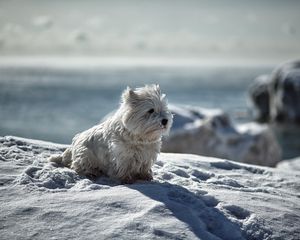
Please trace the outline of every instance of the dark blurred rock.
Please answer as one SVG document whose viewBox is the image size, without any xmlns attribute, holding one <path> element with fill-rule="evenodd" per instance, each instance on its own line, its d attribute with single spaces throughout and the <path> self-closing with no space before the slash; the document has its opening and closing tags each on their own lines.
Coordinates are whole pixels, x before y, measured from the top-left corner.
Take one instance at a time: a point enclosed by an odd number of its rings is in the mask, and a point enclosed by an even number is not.
<svg viewBox="0 0 300 240">
<path fill-rule="evenodd" d="M 251 99 L 254 109 L 254 111 L 255 119 L 260 122 L 265 122 L 269 121 L 270 113 L 270 101 L 269 103 L 270 96 L 269 91 L 270 81 L 270 77 L 267 75 L 261 75 L 256 78 L 252 84 L 249 89 L 250 101 Z"/>
<path fill-rule="evenodd" d="M 289 124 L 282 125 L 276 124 L 272 124 L 271 126 L 273 130 L 273 131 L 277 137 L 282 150 L 282 158 L 285 159 L 289 159 L 293 158 L 298 157 L 300 156 L 300 128 L 292 124 L 288 125 Z"/>
<path fill-rule="evenodd" d="M 283 158 L 292 158 L 300 155 L 300 96 L 300 60 L 285 63 L 277 67 L 269 76 L 263 75 L 256 78 L 249 89 L 249 95 L 254 109 L 255 119 L 260 122 L 267 122 L 271 123 L 273 131 L 277 136 L 283 151 Z"/>
<path fill-rule="evenodd" d="M 256 119 L 261 122 L 269 122 L 267 121 L 283 124 L 291 124 L 300 125 L 300 60 L 285 63 L 276 68 L 270 76 L 263 75 L 256 78 L 249 89 L 249 95 L 254 107 L 255 115 Z"/>
<path fill-rule="evenodd" d="M 300 60 L 286 63 L 280 66 L 273 72 L 271 76 L 270 91 L 270 116 L 271 120 L 276 122 L 283 123 L 292 123 L 300 125 Z"/>
</svg>

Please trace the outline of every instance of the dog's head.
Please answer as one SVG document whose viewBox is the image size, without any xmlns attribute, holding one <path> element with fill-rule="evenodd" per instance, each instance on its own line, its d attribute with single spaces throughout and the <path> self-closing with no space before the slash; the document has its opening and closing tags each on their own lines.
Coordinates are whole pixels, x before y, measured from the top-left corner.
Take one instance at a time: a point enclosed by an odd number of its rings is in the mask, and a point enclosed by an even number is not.
<svg viewBox="0 0 300 240">
<path fill-rule="evenodd" d="M 122 102 L 120 110 L 122 115 L 122 122 L 126 129 L 132 133 L 132 134 L 140 136 L 145 139 L 150 140 L 154 140 L 159 138 L 163 135 L 168 134 L 171 127 L 173 121 L 173 117 L 171 113 L 168 109 L 166 95 L 161 93 L 159 85 L 147 85 L 141 88 L 132 89 L 128 87 L 122 94 Z"/>
</svg>

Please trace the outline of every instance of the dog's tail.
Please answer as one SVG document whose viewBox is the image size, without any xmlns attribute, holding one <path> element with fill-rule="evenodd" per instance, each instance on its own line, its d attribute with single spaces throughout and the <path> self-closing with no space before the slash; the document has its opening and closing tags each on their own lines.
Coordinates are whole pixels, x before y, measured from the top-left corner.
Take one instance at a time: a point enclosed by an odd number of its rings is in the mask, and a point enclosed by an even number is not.
<svg viewBox="0 0 300 240">
<path fill-rule="evenodd" d="M 49 162 L 53 162 L 59 165 L 64 165 L 62 166 L 70 167 L 72 162 L 72 153 L 70 148 L 68 148 L 62 153 L 64 154 L 55 154 L 51 156 L 50 157 L 48 160 Z"/>
<path fill-rule="evenodd" d="M 53 154 L 55 155 L 51 155 L 48 160 L 49 162 L 53 162 L 58 164 L 62 164 L 62 160 L 63 160 L 62 154 Z"/>
</svg>

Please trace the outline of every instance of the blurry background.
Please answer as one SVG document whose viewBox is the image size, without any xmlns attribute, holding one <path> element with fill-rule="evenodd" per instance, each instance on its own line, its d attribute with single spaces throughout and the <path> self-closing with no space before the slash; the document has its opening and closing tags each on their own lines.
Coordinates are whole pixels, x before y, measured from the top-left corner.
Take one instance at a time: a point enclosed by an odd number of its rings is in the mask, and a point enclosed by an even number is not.
<svg viewBox="0 0 300 240">
<path fill-rule="evenodd" d="M 199 0 L 191 1 L 166 0 L 162 1 L 131 0 L 109 1 L 78 1 L 56 0 L 50 1 L 16 0 L 2 1 L 0 3 L 0 21 L 1 33 L 0 37 L 1 55 L 67 55 L 76 56 L 80 55 L 99 56 L 135 56 L 148 57 L 152 56 L 189 57 L 229 60 L 240 59 L 274 63 L 299 56 L 300 45 L 299 41 L 300 3 L 296 0 L 271 0 L 238 1 L 234 0 L 204 1 Z"/>
<path fill-rule="evenodd" d="M 283 62 L 300 56 L 300 1 L 295 0 L 211 1 L 154 1 L 129 1 L 77 1 L 57 0 L 47 1 L 19 0 L 1 0 L 0 5 L 0 135 L 13 135 L 48 140 L 63 143 L 70 143 L 74 134 L 95 124 L 103 117 L 118 106 L 121 91 L 128 85 L 134 87 L 149 83 L 159 83 L 171 103 L 223 109 L 237 122 L 250 121 L 252 117 L 247 102 L 247 88 L 255 77 L 264 73 L 270 73 L 275 66 Z"/>
</svg>

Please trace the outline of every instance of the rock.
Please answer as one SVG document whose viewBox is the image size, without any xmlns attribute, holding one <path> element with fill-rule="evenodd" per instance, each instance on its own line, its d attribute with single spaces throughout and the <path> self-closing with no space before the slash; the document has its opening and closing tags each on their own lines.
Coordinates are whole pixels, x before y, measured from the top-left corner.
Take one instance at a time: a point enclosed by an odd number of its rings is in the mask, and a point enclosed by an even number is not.
<svg viewBox="0 0 300 240">
<path fill-rule="evenodd" d="M 282 159 L 289 159 L 294 158 L 300 156 L 300 143 L 299 139 L 300 135 L 300 130 L 299 126 L 298 128 L 294 125 L 293 124 L 287 125 L 272 124 L 271 126 L 274 133 L 277 137 L 283 151 L 282 154 Z"/>
<path fill-rule="evenodd" d="M 249 91 L 250 98 L 253 103 L 256 114 L 257 120 L 265 122 L 269 121 L 282 124 L 293 124 L 300 125 L 300 60 L 285 63 L 277 67 L 270 76 L 264 75 L 260 76 L 254 80 L 254 83 L 250 86 Z"/>
<path fill-rule="evenodd" d="M 169 136 L 165 138 L 163 142 L 162 151 L 166 152 L 187 153 L 199 154 L 201 155 L 228 159 L 240 162 L 268 166 L 275 166 L 281 159 L 281 150 L 271 130 L 266 126 L 253 123 L 234 125 L 231 121 L 227 114 L 219 110 L 214 111 L 184 107 L 169 106 L 174 115 L 174 122 Z"/>
<path fill-rule="evenodd" d="M 250 97 L 250 99 L 254 109 L 254 115 L 256 120 L 260 122 L 265 122 L 269 121 L 270 113 L 270 105 L 269 101 L 270 97 L 269 91 L 270 81 L 270 77 L 267 75 L 262 75 L 258 77 L 257 77 L 251 85 L 248 90 Z"/>
<path fill-rule="evenodd" d="M 284 64 L 280 66 L 275 70 L 271 76 L 270 91 L 270 116 L 271 120 L 281 123 L 294 123 L 300 126 L 300 59 L 299 61 L 289 62 Z"/>
<path fill-rule="evenodd" d="M 299 140 L 300 126 L 300 60 L 288 62 L 277 67 L 270 76 L 264 75 L 260 76 L 254 80 L 253 84 L 249 87 L 249 95 L 254 109 L 256 121 L 264 122 L 268 122 L 272 124 L 273 132 L 277 135 L 280 144 L 283 150 L 283 158 L 293 158 L 300 155 L 300 144 Z"/>
</svg>

